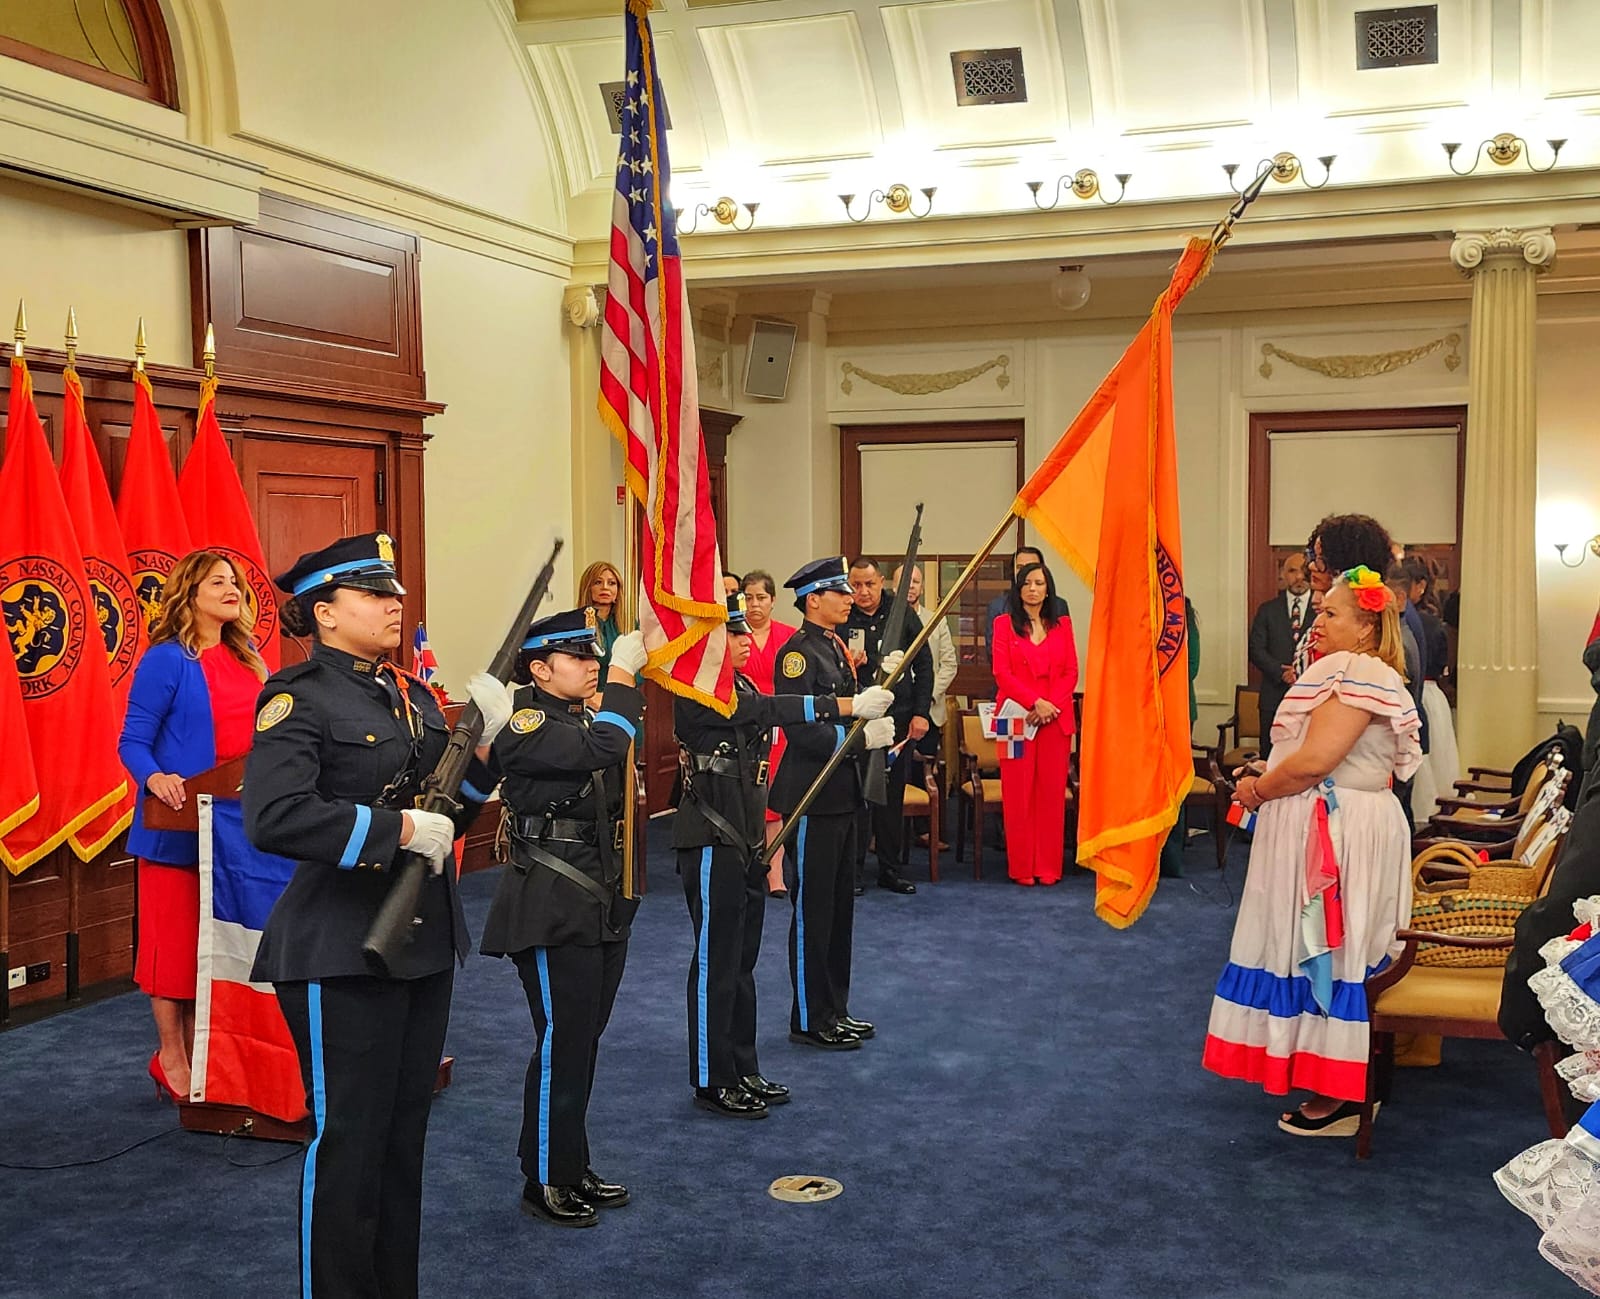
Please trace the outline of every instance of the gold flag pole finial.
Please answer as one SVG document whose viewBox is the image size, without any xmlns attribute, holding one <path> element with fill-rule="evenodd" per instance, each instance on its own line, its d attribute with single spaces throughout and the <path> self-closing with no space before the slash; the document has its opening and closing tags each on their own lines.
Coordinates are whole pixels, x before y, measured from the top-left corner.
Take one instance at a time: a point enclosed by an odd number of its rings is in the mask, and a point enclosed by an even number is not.
<svg viewBox="0 0 1600 1299">
<path fill-rule="evenodd" d="M 139 316 L 135 344 L 135 359 L 134 366 L 136 373 L 143 374 L 145 370 L 145 359 L 147 348 L 147 344 L 144 318 Z"/>
<path fill-rule="evenodd" d="M 78 334 L 75 313 L 75 308 L 69 305 L 69 310 L 65 333 L 65 346 L 68 367 L 75 368 Z"/>
<path fill-rule="evenodd" d="M 24 301 L 20 298 L 14 328 L 14 357 L 21 358 L 24 354 L 24 345 L 27 329 Z"/>
<path fill-rule="evenodd" d="M 208 321 L 204 340 L 203 355 L 204 374 L 207 379 L 215 378 L 215 364 L 216 350 L 213 325 Z"/>
</svg>

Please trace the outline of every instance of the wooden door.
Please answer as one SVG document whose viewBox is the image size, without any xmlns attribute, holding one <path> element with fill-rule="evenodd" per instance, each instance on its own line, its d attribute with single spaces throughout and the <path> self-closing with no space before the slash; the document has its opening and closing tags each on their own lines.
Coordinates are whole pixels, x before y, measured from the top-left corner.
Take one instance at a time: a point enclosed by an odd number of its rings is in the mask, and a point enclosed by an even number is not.
<svg viewBox="0 0 1600 1299">
<path fill-rule="evenodd" d="M 342 536 L 377 530 L 381 526 L 378 489 L 384 453 L 377 445 L 319 444 L 251 437 L 244 440 L 242 475 L 247 496 L 252 502 L 270 574 L 278 574 L 291 567 L 300 555 L 328 544 Z M 284 665 L 304 660 L 310 647 L 285 634 L 282 645 Z"/>
</svg>

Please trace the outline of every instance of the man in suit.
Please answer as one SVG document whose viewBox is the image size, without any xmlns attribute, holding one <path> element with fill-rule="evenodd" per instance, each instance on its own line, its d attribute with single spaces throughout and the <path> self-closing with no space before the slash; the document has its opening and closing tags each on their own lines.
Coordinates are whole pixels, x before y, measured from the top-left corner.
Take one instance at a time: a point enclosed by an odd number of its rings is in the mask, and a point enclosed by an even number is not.
<svg viewBox="0 0 1600 1299">
<path fill-rule="evenodd" d="M 1315 615 L 1312 607 L 1306 558 L 1302 552 L 1295 552 L 1285 559 L 1281 570 L 1282 592 L 1256 609 L 1249 636 L 1249 659 L 1261 674 L 1259 701 L 1262 755 L 1270 753 L 1270 729 L 1276 712 L 1295 676 L 1294 663 L 1296 647 Z"/>
</svg>

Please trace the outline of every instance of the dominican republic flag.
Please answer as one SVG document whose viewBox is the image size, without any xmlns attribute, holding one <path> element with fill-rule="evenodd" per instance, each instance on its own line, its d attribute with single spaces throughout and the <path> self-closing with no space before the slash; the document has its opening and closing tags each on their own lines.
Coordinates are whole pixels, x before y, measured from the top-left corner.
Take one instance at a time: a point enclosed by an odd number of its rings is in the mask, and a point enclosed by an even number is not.
<svg viewBox="0 0 1600 1299">
<path fill-rule="evenodd" d="M 624 448 L 626 485 L 642 506 L 640 626 L 648 653 L 644 674 L 675 694 L 691 698 L 727 716 L 733 712 L 733 675 L 727 647 L 720 557 L 700 425 L 694 341 L 669 190 L 665 102 L 656 71 L 647 0 L 627 0 L 625 90 L 614 195 L 608 285 L 604 311 L 598 412 Z"/>
<path fill-rule="evenodd" d="M 297 1052 L 271 986 L 249 981 L 265 920 L 296 866 L 291 860 L 254 849 L 244 831 L 241 802 L 201 796 L 199 808 L 200 878 L 200 926 L 191 1101 L 240 1106 L 291 1123 L 307 1116 Z"/>
<path fill-rule="evenodd" d="M 1038 726 L 1030 726 L 1026 720 L 1026 711 L 1015 700 L 1008 700 L 997 709 L 994 704 L 986 702 L 978 705 L 984 733 L 996 740 L 998 756 L 1009 759 L 1020 759 L 1024 754 L 1024 744 L 1036 735 Z"/>
<path fill-rule="evenodd" d="M 412 673 L 425 683 L 433 683 L 438 667 L 437 660 L 426 635 L 424 625 L 419 622 L 414 635 Z"/>
</svg>

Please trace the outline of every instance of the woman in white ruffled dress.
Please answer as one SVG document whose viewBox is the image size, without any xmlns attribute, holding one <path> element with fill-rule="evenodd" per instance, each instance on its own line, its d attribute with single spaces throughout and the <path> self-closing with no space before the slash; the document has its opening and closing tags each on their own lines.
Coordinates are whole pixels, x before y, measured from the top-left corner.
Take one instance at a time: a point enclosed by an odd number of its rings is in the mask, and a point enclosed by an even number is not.
<svg viewBox="0 0 1600 1299">
<path fill-rule="evenodd" d="M 1420 762 L 1420 722 L 1402 675 L 1404 659 L 1396 602 L 1376 572 L 1358 567 L 1335 579 L 1314 625 L 1320 656 L 1292 686 L 1275 716 L 1271 759 L 1263 771 L 1241 777 L 1234 797 L 1245 807 L 1259 812 L 1228 963 L 1219 979 L 1204 1050 L 1204 1066 L 1221 1075 L 1259 1083 L 1272 1095 L 1307 1088 L 1313 1096 L 1278 1120 L 1281 1129 L 1298 1136 L 1354 1136 L 1366 1087 L 1369 1042 L 1364 980 L 1399 952 L 1395 932 L 1410 919 L 1409 836 L 1405 815 L 1390 787 L 1392 778 L 1409 778 Z"/>
<path fill-rule="evenodd" d="M 1514 1158 L 1494 1175 L 1497 1185 L 1509 1200 L 1538 1223 L 1543 1233 L 1539 1248 L 1546 1259 L 1585 1289 L 1600 1295 L 1600 935 L 1600 895 L 1580 901 L 1573 907 L 1580 926 L 1570 935 L 1549 940 L 1540 951 L 1548 966 L 1528 980 L 1556 1034 L 1579 1051 L 1556 1066 L 1578 1099 L 1591 1102 L 1590 1108 L 1563 1140 L 1544 1141 Z"/>
</svg>

